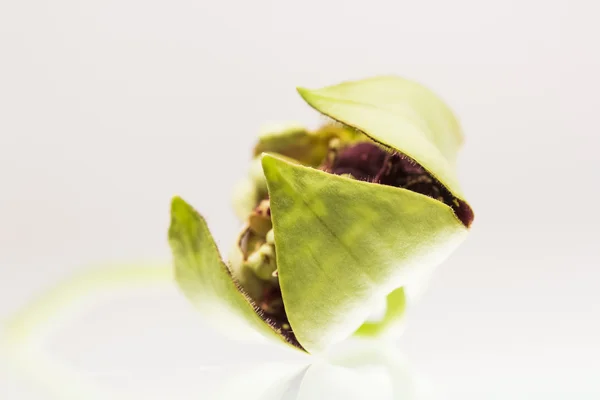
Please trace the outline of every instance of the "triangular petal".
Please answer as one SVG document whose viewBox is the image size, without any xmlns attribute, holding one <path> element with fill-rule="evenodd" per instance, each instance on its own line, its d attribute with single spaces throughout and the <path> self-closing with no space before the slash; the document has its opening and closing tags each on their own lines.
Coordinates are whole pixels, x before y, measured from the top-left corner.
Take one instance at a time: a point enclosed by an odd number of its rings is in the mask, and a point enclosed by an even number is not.
<svg viewBox="0 0 600 400">
<path fill-rule="evenodd" d="M 205 221 L 193 208 L 180 198 L 176 197 L 172 200 L 171 215 L 171 225 L 169 231 L 169 239 L 174 257 L 175 277 L 180 287 L 186 295 L 211 323 L 229 335 L 244 339 L 260 338 L 259 334 L 299 347 L 293 338 L 284 337 L 278 327 L 262 313 L 233 278 L 228 268 L 223 262 Z"/>
<path fill-rule="evenodd" d="M 269 189 L 277 253 L 277 262 L 283 299 L 290 324 L 298 341 L 310 352 L 319 352 L 349 336 L 361 326 L 371 311 L 374 304 L 408 281 L 416 270 L 441 263 L 465 237 L 467 230 L 450 207 L 429 197 L 403 189 L 349 179 L 295 164 L 264 154 L 263 166 Z"/>
</svg>

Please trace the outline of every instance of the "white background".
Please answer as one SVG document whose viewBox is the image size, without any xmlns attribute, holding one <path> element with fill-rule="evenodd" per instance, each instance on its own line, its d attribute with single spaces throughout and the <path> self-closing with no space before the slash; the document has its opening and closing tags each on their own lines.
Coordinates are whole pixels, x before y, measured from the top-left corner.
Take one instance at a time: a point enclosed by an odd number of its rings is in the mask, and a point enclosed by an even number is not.
<svg viewBox="0 0 600 400">
<path fill-rule="evenodd" d="M 423 82 L 443 97 L 461 118 L 467 141 L 460 158 L 460 179 L 477 216 L 470 238 L 438 271 L 422 302 L 411 311 L 408 329 L 398 345 L 406 358 L 443 398 L 597 398 L 599 391 L 600 328 L 598 174 L 600 69 L 598 7 L 593 0 L 324 1 L 78 0 L 0 0 L 0 315 L 2 323 L 40 294 L 73 276 L 113 262 L 170 261 L 166 237 L 170 196 L 180 194 L 207 217 L 210 227 L 225 250 L 238 226 L 229 208 L 231 187 L 244 173 L 256 133 L 264 122 L 293 120 L 315 127 L 321 119 L 296 95 L 295 86 L 319 87 L 350 79 L 393 73 Z M 227 386 L 231 375 L 217 366 L 283 360 L 273 351 L 229 342 L 206 326 L 169 282 L 150 290 L 120 292 L 71 321 L 55 324 L 60 330 L 46 341 L 45 349 L 100 386 L 129 393 L 130 398 L 203 398 L 219 381 Z M 48 398 L 47 385 L 8 366 L 0 377 L 0 397 L 9 399 Z"/>
</svg>

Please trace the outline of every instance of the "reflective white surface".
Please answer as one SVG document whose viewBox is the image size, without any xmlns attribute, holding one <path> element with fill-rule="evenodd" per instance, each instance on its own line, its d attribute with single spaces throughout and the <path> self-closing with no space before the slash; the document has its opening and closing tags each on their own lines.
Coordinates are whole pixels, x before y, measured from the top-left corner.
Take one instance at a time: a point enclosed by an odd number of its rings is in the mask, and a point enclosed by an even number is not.
<svg viewBox="0 0 600 400">
<path fill-rule="evenodd" d="M 367 399 L 432 399 L 489 397 L 494 398 L 559 398 L 576 393 L 581 398 L 594 398 L 592 370 L 588 371 L 589 380 L 576 369 L 571 370 L 560 365 L 538 363 L 539 370 L 528 370 L 515 359 L 515 364 L 493 365 L 500 357 L 492 351 L 483 354 L 480 362 L 472 365 L 473 350 L 450 348 L 436 357 L 426 350 L 417 354 L 415 363 L 408 359 L 404 340 L 399 343 L 352 340 L 338 345 L 326 354 L 311 356 L 289 349 L 266 344 L 232 342 L 203 324 L 195 312 L 173 285 L 170 267 L 118 265 L 91 270 L 65 282 L 40 296 L 9 319 L 4 337 L 2 351 L 7 381 L 4 387 L 13 398 L 108 399 L 197 399 L 319 399 L 324 398 Z M 546 381 L 555 371 L 566 372 L 559 381 Z M 423 373 L 423 368 L 433 370 L 440 368 L 438 376 Z"/>
<path fill-rule="evenodd" d="M 410 311 L 406 333 L 397 344 L 412 370 L 419 370 L 440 398 L 542 399 L 599 397 L 600 317 L 598 225 L 600 127 L 598 121 L 599 68 L 597 2 L 582 0 L 426 1 L 234 1 L 34 0 L 0 2 L 0 316 L 2 324 L 41 294 L 76 275 L 113 262 L 169 261 L 166 233 L 170 197 L 179 193 L 205 215 L 223 250 L 228 248 L 238 227 L 228 204 L 232 185 L 243 174 L 254 138 L 263 122 L 294 119 L 314 127 L 320 120 L 293 91 L 295 86 L 319 87 L 337 81 L 393 72 L 423 82 L 442 96 L 460 116 L 467 139 L 458 163 L 461 181 L 477 215 L 471 237 L 437 272 L 421 302 Z M 231 343 L 207 327 L 172 285 L 161 286 L 154 289 L 123 291 L 75 318 L 59 322 L 44 348 L 94 385 L 137 398 L 202 398 L 232 377 L 225 365 L 284 363 L 283 357 L 266 349 Z M 47 399 L 47 389 L 8 366 L 0 372 L 0 398 Z"/>
<path fill-rule="evenodd" d="M 143 325 L 124 327 L 123 317 L 130 318 L 129 314 L 110 311 L 124 301 L 129 304 L 130 313 L 138 306 L 141 310 L 157 300 L 169 300 L 171 281 L 168 268 L 138 268 L 139 273 L 125 275 L 114 268 L 107 268 L 67 282 L 42 297 L 10 319 L 3 349 L 12 373 L 40 395 L 53 395 L 60 398 L 155 398 L 268 399 L 361 398 L 406 399 L 425 398 L 431 394 L 426 384 L 419 379 L 393 343 L 366 341 L 349 341 L 333 348 L 326 354 L 311 356 L 291 349 L 252 343 L 227 343 L 215 338 L 205 338 L 202 332 L 196 338 L 206 340 L 197 343 L 188 351 L 186 341 L 169 342 L 166 337 L 154 338 L 161 324 L 155 320 L 149 335 Z M 127 354 L 123 350 L 140 346 L 145 348 L 142 355 Z M 159 311 L 155 316 L 168 321 Z"/>
</svg>

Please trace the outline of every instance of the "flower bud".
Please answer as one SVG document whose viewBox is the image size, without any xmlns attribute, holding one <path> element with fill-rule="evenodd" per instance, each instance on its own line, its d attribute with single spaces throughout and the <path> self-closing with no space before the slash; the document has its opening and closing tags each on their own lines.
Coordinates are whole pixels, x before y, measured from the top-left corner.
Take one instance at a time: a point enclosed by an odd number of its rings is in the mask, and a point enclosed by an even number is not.
<svg viewBox="0 0 600 400">
<path fill-rule="evenodd" d="M 456 153 L 462 141 L 460 127 L 448 107 L 430 91 L 416 83 L 395 77 L 380 77 L 354 82 L 348 82 L 314 91 L 298 89 L 309 105 L 336 121 L 313 131 L 295 125 L 279 131 L 269 130 L 258 139 L 248 178 L 237 187 L 234 200 L 236 212 L 244 224 L 227 265 L 222 262 L 203 218 L 178 197 L 173 202 L 170 238 L 175 260 L 176 277 L 184 292 L 219 325 L 224 325 L 224 315 L 231 315 L 236 323 L 224 329 L 239 331 L 238 322 L 244 322 L 263 334 L 309 352 L 319 352 L 353 334 L 368 336 L 392 333 L 401 321 L 416 277 L 425 276 L 461 243 L 473 220 L 473 211 L 464 199 L 454 172 Z M 380 321 L 369 321 L 370 312 L 383 302 L 387 307 Z"/>
</svg>

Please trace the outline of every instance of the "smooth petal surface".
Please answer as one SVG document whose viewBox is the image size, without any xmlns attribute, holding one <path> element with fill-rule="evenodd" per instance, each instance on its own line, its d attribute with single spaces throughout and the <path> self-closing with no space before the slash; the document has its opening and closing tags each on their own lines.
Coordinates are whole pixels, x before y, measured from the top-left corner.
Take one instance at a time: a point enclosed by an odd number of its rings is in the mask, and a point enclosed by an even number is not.
<svg viewBox="0 0 600 400">
<path fill-rule="evenodd" d="M 403 189 L 354 180 L 291 163 L 265 154 L 262 161 L 269 189 L 277 253 L 280 286 L 289 321 L 297 339 L 308 352 L 321 352 L 331 345 L 348 337 L 363 324 L 375 303 L 403 285 L 417 269 L 439 264 L 455 249 L 468 232 L 449 206 L 429 197 Z"/>
<path fill-rule="evenodd" d="M 175 277 L 180 287 L 186 295 L 211 323 L 230 335 L 243 339 L 260 338 L 258 332 L 265 336 L 288 343 L 278 330 L 235 282 L 228 268 L 223 262 L 205 221 L 193 208 L 180 198 L 176 197 L 172 200 L 171 217 L 171 225 L 169 231 L 169 240 L 174 256 Z"/>
<path fill-rule="evenodd" d="M 317 90 L 297 89 L 308 104 L 323 114 L 351 127 L 358 129 L 377 142 L 393 148 L 415 160 L 435 177 L 455 196 L 464 200 L 455 172 L 455 164 L 457 151 L 462 142 L 462 135 L 459 123 L 449 108 L 430 90 L 412 81 L 392 76 L 383 76 L 357 81 L 347 82 Z"/>
</svg>

